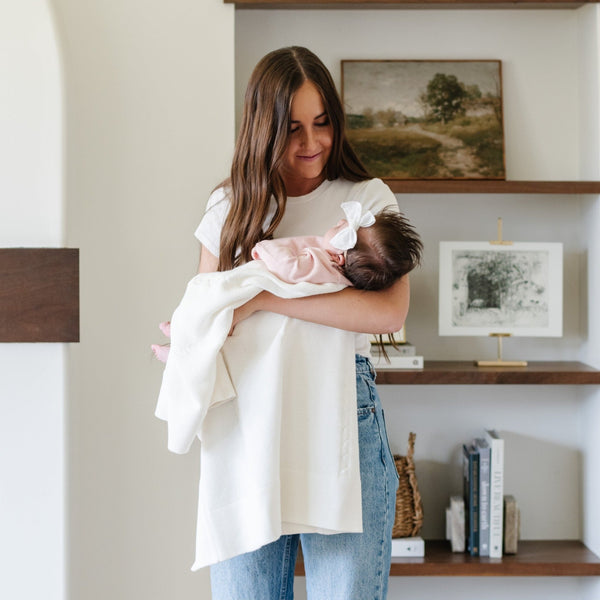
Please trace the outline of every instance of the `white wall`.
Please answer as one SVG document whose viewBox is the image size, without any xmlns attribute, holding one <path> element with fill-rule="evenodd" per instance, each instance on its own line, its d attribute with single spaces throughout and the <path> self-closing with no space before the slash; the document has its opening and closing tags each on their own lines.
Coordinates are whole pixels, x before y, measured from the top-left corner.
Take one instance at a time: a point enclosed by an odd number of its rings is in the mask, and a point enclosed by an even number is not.
<svg viewBox="0 0 600 600">
<path fill-rule="evenodd" d="M 36 598 L 63 600 L 65 591 L 65 464 L 64 441 L 65 400 L 65 358 L 63 344 L 17 344 L 0 344 L 0 566 L 0 597 L 21 600 Z M 63 245 L 62 138 L 62 77 L 55 31 L 47 2 L 35 0 L 22 0 L 18 3 L 0 0 L 0 247 L 57 247 Z"/>
<path fill-rule="evenodd" d="M 600 439 L 598 435 L 598 423 L 600 423 L 600 391 L 594 386 L 582 390 L 581 394 L 584 407 L 583 421 L 584 427 L 582 438 L 586 440 L 583 470 L 584 485 L 583 490 L 583 529 L 585 543 L 598 554 L 600 554 L 600 502 Z M 587 165 L 587 172 L 597 178 L 600 172 L 600 42 L 598 34 L 600 30 L 600 7 L 587 7 L 584 34 L 581 38 L 581 69 L 587 71 L 588 76 L 582 79 L 585 83 L 581 97 L 583 105 L 582 114 L 587 115 L 581 124 L 592 134 L 588 137 L 596 140 L 596 144 L 585 147 L 583 159 Z M 598 267 L 600 263 L 600 198 L 588 198 L 585 204 L 584 218 L 586 225 L 586 237 L 590 240 L 583 267 L 587 277 L 587 295 L 582 300 L 587 308 L 585 326 L 588 332 L 583 357 L 588 363 L 600 369 L 600 318 L 596 309 L 600 292 L 600 275 Z M 586 599 L 593 600 L 600 598 L 600 581 L 591 581 L 586 584 Z"/>
<path fill-rule="evenodd" d="M 507 178 L 515 179 L 566 180 L 579 177 L 579 139 L 578 124 L 565 117 L 573 108 L 577 112 L 578 71 L 572 67 L 578 44 L 578 11 L 520 10 L 516 19 L 513 11 L 475 10 L 390 10 L 239 10 L 236 14 L 236 68 L 237 108 L 239 114 L 244 87 L 253 66 L 266 51 L 283 46 L 298 44 L 310 47 L 326 64 L 340 87 L 340 60 L 345 59 L 377 59 L 392 58 L 415 59 L 501 59 L 503 63 L 504 114 L 506 126 Z"/>
<path fill-rule="evenodd" d="M 307 45 L 324 60 L 339 85 L 341 59 L 470 59 L 502 59 L 507 178 L 530 180 L 598 179 L 599 173 L 597 58 L 598 28 L 597 7 L 587 7 L 581 11 L 407 10 L 241 10 L 236 13 L 236 111 L 239 115 L 245 85 L 253 65 L 268 50 L 292 44 Z M 597 549 L 598 513 L 598 480 L 597 443 L 598 409 L 596 397 L 573 386 L 380 386 L 393 451 L 405 453 L 409 430 L 417 432 L 417 471 L 425 505 L 424 537 L 440 538 L 444 535 L 443 510 L 451 493 L 461 493 L 460 445 L 489 426 L 499 428 L 507 440 L 507 493 L 514 493 L 521 505 L 523 539 L 584 538 Z M 600 332 L 591 333 L 592 344 L 584 356 L 581 349 L 586 344 L 588 321 L 594 319 L 591 297 L 597 305 L 597 277 L 588 279 L 587 256 L 593 271 L 598 260 L 597 250 L 588 250 L 588 239 L 596 240 L 598 228 L 597 198 L 571 196 L 511 195 L 398 195 L 398 202 L 422 235 L 426 245 L 424 266 L 411 276 L 413 301 L 407 325 L 409 339 L 427 359 L 455 359 L 494 358 L 496 343 L 484 338 L 440 338 L 437 334 L 438 274 L 438 241 L 443 240 L 483 240 L 496 238 L 496 217 L 504 217 L 504 238 L 519 241 L 561 241 L 564 245 L 564 336 L 559 339 L 514 338 L 504 343 L 505 359 L 564 360 L 597 358 Z M 485 580 L 485 597 L 527 599 L 599 598 L 600 594 L 593 581 L 574 578 L 429 579 L 392 577 L 389 598 L 480 598 Z M 305 598 L 301 580 L 296 585 L 299 598 Z"/>
<path fill-rule="evenodd" d="M 198 464 L 196 452 L 184 457 L 169 454 L 166 448 L 166 426 L 153 416 L 163 368 L 150 355 L 150 343 L 162 340 L 156 324 L 169 317 L 197 266 L 198 246 L 192 237 L 210 191 L 226 174 L 233 143 L 233 8 L 217 0 L 127 0 L 53 0 L 60 34 L 65 74 L 67 243 L 81 250 L 81 343 L 69 347 L 68 445 L 69 459 L 69 598 L 73 600 L 209 598 L 208 572 L 191 573 L 194 551 Z"/>
</svg>

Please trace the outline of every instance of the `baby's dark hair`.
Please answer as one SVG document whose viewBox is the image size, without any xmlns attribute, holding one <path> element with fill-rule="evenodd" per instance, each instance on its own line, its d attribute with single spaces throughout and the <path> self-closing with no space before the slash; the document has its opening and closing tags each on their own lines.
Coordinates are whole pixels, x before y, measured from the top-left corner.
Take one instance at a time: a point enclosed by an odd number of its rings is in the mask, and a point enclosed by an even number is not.
<svg viewBox="0 0 600 600">
<path fill-rule="evenodd" d="M 345 276 L 357 289 L 374 290 L 381 290 L 389 287 L 397 280 L 420 264 L 423 246 L 419 236 L 404 216 L 391 210 L 384 209 L 375 215 L 375 223 L 369 227 L 360 229 L 358 233 L 358 240 L 356 246 L 347 251 L 344 269 Z"/>
</svg>

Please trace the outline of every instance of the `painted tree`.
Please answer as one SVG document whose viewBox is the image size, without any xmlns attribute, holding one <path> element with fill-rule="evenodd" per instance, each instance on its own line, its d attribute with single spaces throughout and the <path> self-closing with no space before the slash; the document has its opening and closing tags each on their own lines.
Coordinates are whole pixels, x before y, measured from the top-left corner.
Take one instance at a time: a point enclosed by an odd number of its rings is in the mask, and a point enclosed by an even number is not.
<svg viewBox="0 0 600 600">
<path fill-rule="evenodd" d="M 464 85 L 458 80 L 456 76 L 438 73 L 428 82 L 426 90 L 420 100 L 430 108 L 428 112 L 433 120 L 446 123 L 458 115 L 464 114 L 464 103 L 468 95 Z"/>
</svg>

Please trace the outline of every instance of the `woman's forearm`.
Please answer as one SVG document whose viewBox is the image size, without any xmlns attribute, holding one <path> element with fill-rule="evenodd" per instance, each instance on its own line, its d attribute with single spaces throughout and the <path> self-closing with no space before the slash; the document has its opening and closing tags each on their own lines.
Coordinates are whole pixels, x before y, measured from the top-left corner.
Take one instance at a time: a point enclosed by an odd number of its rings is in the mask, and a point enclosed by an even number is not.
<svg viewBox="0 0 600 600">
<path fill-rule="evenodd" d="M 318 295 L 296 299 L 284 299 L 265 292 L 260 294 L 251 305 L 246 307 L 246 314 L 239 314 L 240 319 L 257 310 L 264 310 L 324 325 L 361 333 L 389 333 L 400 330 L 407 316 L 409 304 L 409 276 L 405 276 L 388 289 L 378 292 L 357 290 L 350 287 L 335 293 Z"/>
</svg>

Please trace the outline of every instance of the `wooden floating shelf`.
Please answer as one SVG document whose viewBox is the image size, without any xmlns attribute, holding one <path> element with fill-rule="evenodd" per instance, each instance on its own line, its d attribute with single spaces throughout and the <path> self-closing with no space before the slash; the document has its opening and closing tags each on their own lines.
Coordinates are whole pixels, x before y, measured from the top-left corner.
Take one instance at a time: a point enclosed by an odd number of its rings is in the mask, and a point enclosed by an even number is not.
<svg viewBox="0 0 600 600">
<path fill-rule="evenodd" d="M 410 180 L 384 179 L 386 183 L 394 193 L 424 193 L 433 194 L 438 193 L 445 194 L 449 193 L 512 194 L 600 194 L 600 181 L 517 181 L 495 180 Z"/>
<path fill-rule="evenodd" d="M 600 558 L 592 552 L 582 542 L 569 540 L 547 541 L 519 541 L 518 554 L 504 556 L 500 559 L 492 559 L 485 557 L 472 557 L 466 553 L 454 553 L 450 551 L 449 542 L 438 540 L 425 540 L 425 558 L 403 558 L 393 557 L 390 572 L 390 576 L 573 576 L 600 576 Z M 303 561 L 299 558 L 296 565 L 295 575 L 305 576 Z"/>
<path fill-rule="evenodd" d="M 463 8 L 478 9 L 490 8 L 495 9 L 521 9 L 544 8 L 552 9 L 577 8 L 586 4 L 595 3 L 583 0 L 514 0 L 510 2 L 503 0 L 425 0 L 420 1 L 410 0 L 223 0 L 227 4 L 235 4 L 237 8 L 268 8 L 275 9 L 286 8 L 290 9 L 337 8 L 351 9 L 398 8 L 442 8 L 459 9 Z"/>
<path fill-rule="evenodd" d="M 0 248 L 0 342 L 79 342 L 79 250 L 67 248 Z"/>
<path fill-rule="evenodd" d="M 482 557 L 472 557 L 466 553 L 451 553 L 448 541 L 425 541 L 426 556 L 422 558 L 393 558 L 389 574 L 397 576 L 595 576 L 600 575 L 600 558 L 590 551 L 585 545 L 578 541 L 519 541 L 518 554 L 504 556 L 500 559 L 493 559 Z"/>
<path fill-rule="evenodd" d="M 423 369 L 378 369 L 377 374 L 377 384 L 443 385 L 456 384 L 460 385 L 509 384 L 517 385 L 526 384 L 542 385 L 546 384 L 553 385 L 561 384 L 570 385 L 600 384 L 600 371 L 580 362 L 545 361 L 530 361 L 526 367 L 477 367 L 473 361 L 433 361 L 425 360 Z"/>
</svg>

